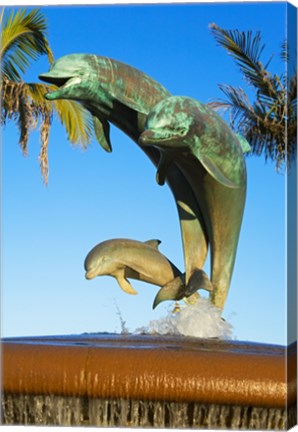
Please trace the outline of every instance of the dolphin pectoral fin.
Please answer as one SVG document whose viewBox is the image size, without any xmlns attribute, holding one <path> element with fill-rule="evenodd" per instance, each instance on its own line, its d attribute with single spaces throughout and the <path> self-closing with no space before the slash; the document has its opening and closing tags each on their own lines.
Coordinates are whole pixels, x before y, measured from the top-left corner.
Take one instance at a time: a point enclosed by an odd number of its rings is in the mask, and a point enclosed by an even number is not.
<svg viewBox="0 0 298 432">
<path fill-rule="evenodd" d="M 158 249 L 158 248 L 161 243 L 161 241 L 157 239 L 151 239 L 144 242 L 144 243 L 156 249 Z"/>
<path fill-rule="evenodd" d="M 211 158 L 204 154 L 199 153 L 201 154 L 197 157 L 202 164 L 208 173 L 218 182 L 224 186 L 235 189 L 239 188 L 240 186 L 232 181 L 227 177 L 224 174 L 212 160 Z"/>
<path fill-rule="evenodd" d="M 167 173 L 169 167 L 172 163 L 172 159 L 168 157 L 165 153 L 161 151 L 161 153 L 157 171 L 156 176 L 156 180 L 157 184 L 161 186 L 164 185 Z"/>
<path fill-rule="evenodd" d="M 133 295 L 137 294 L 137 292 L 131 285 L 125 277 L 125 273 L 124 269 L 122 269 L 112 275 L 116 278 L 119 285 L 122 290 L 129 294 Z"/>
<path fill-rule="evenodd" d="M 163 286 L 158 292 L 154 300 L 152 308 L 155 309 L 157 305 L 164 301 L 169 300 L 179 300 L 183 298 L 185 289 L 184 276 L 178 276 Z"/>
<path fill-rule="evenodd" d="M 213 287 L 211 282 L 207 275 L 203 270 L 199 269 L 195 269 L 192 273 L 187 284 L 185 292 L 185 297 L 189 297 L 195 293 L 199 289 L 203 289 L 208 291 L 211 292 L 213 291 Z"/>
<path fill-rule="evenodd" d="M 112 148 L 110 140 L 110 126 L 107 120 L 97 118 L 99 117 L 93 116 L 93 124 L 95 135 L 97 140 L 101 146 L 105 151 L 110 152 L 112 151 Z"/>
<path fill-rule="evenodd" d="M 251 152 L 251 148 L 248 142 L 242 135 L 238 134 L 236 134 L 237 137 L 240 143 L 243 153 L 247 153 Z"/>
</svg>

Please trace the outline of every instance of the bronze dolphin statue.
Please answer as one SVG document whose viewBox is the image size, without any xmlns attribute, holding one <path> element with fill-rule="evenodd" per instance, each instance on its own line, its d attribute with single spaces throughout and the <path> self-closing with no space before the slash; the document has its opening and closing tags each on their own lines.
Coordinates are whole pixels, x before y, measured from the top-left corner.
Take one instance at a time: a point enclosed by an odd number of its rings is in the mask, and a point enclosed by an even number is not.
<svg viewBox="0 0 298 432">
<path fill-rule="evenodd" d="M 71 99 L 79 102 L 93 115 L 94 127 L 98 141 L 107 152 L 112 150 L 109 135 L 109 122 L 113 123 L 137 143 L 140 135 L 145 129 L 145 124 L 147 116 L 153 107 L 160 101 L 172 95 L 164 87 L 144 73 L 124 63 L 105 57 L 88 54 L 71 54 L 60 58 L 54 63 L 49 72 L 40 75 L 39 78 L 58 87 L 56 91 L 46 94 L 45 97 L 50 100 L 63 99 Z M 200 208 L 194 193 L 186 179 L 185 175 L 174 161 L 167 169 L 166 180 L 174 196 L 178 211 L 180 223 L 186 273 L 188 279 L 195 269 L 201 269 L 205 261 L 207 250 L 207 241 L 203 226 L 204 224 Z M 161 153 L 156 147 L 141 147 L 154 164 L 159 166 Z"/>
<path fill-rule="evenodd" d="M 130 278 L 147 282 L 162 287 L 154 300 L 153 309 L 162 301 L 167 300 L 180 300 L 184 297 L 185 287 L 185 281 L 184 276 L 173 263 L 164 256 L 157 248 L 161 242 L 158 240 L 151 240 L 144 242 L 128 239 L 112 239 L 100 243 L 91 250 L 86 257 L 84 265 L 86 271 L 85 275 L 86 279 L 92 279 L 97 276 L 108 275 L 115 277 L 120 287 L 128 294 L 137 294 L 137 292 L 132 286 L 127 279 Z M 201 288 L 209 291 L 212 290 L 212 286 L 205 272 L 201 271 L 197 273 L 196 289 Z"/>
<path fill-rule="evenodd" d="M 160 161 L 157 174 L 158 183 L 162 184 L 172 163 L 176 164 L 188 181 L 200 208 L 203 221 L 202 228 L 206 236 L 204 244 L 210 243 L 211 255 L 211 280 L 213 287 L 211 299 L 218 308 L 222 309 L 225 303 L 232 276 L 245 202 L 246 194 L 246 165 L 243 153 L 250 150 L 249 144 L 243 137 L 236 135 L 214 111 L 207 106 L 191 98 L 175 96 L 165 99 L 157 104 L 151 111 L 147 118 L 146 129 L 140 136 L 139 141 L 140 145 L 160 148 L 163 156 Z M 190 274 L 185 273 L 187 282 L 196 268 L 191 268 Z M 189 295 L 189 288 L 184 294 Z"/>
</svg>

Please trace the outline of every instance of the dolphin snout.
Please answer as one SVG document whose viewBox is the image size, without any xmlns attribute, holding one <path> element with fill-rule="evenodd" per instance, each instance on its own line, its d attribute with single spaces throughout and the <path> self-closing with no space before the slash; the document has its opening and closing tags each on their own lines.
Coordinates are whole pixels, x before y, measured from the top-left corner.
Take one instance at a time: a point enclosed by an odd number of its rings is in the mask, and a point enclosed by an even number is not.
<svg viewBox="0 0 298 432">
<path fill-rule="evenodd" d="M 152 130 L 148 129 L 141 134 L 139 138 L 139 144 L 144 146 L 151 145 L 156 139 L 155 133 Z"/>
<path fill-rule="evenodd" d="M 94 272 L 90 271 L 86 271 L 85 276 L 86 279 L 89 280 L 94 279 L 92 278 L 96 277 L 96 273 L 93 271 Z"/>
</svg>

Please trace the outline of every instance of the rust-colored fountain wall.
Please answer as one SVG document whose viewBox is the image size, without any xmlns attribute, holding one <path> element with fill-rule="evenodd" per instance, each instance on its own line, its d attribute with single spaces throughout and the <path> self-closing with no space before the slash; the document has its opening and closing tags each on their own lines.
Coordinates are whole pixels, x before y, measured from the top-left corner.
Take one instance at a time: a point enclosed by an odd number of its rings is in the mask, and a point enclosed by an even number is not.
<svg viewBox="0 0 298 432">
<path fill-rule="evenodd" d="M 246 429 L 268 429 L 285 430 L 296 424 L 296 346 L 291 346 L 288 350 L 280 346 L 174 337 L 118 335 L 100 335 L 4 339 L 2 344 L 3 374 L 2 420 L 4 424 L 71 425 L 138 427 L 148 427 Z"/>
</svg>

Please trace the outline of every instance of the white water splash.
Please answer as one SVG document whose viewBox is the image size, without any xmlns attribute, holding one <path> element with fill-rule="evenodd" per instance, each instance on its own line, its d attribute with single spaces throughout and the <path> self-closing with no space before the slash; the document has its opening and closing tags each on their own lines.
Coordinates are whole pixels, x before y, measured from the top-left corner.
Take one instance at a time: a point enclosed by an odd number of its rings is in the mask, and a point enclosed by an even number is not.
<svg viewBox="0 0 298 432">
<path fill-rule="evenodd" d="M 231 339 L 233 335 L 233 329 L 232 325 L 223 319 L 218 308 L 213 305 L 207 298 L 200 298 L 195 305 L 181 306 L 180 311 L 174 313 L 173 310 L 168 311 L 167 316 L 159 319 L 150 321 L 146 327 L 136 329 L 135 333 L 169 335 L 181 335 L 202 338 L 210 338 Z"/>
</svg>

